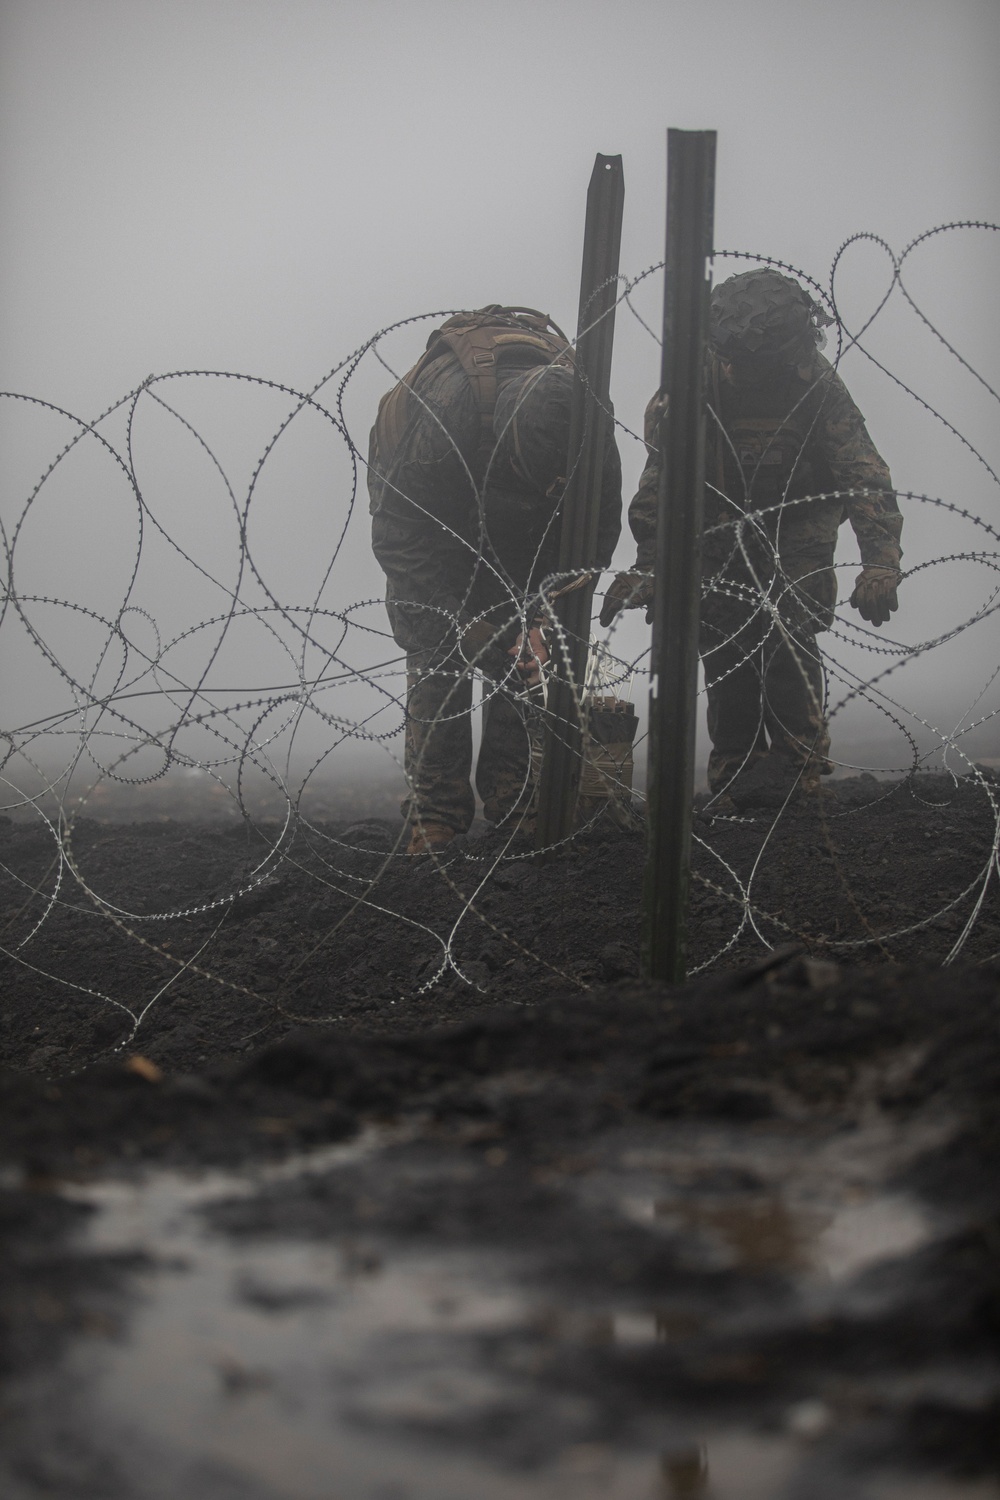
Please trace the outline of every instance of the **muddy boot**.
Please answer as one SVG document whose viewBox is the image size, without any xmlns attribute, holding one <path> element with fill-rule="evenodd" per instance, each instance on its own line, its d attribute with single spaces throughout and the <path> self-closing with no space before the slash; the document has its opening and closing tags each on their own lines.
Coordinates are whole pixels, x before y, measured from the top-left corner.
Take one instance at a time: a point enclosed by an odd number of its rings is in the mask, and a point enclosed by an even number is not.
<svg viewBox="0 0 1000 1500">
<path fill-rule="evenodd" d="M 789 798 L 797 793 L 803 765 L 786 757 L 769 753 L 756 761 L 751 768 L 734 780 L 727 790 L 730 798 L 740 812 L 754 808 L 772 810 L 780 810 Z"/>
<path fill-rule="evenodd" d="M 488 834 L 512 841 L 515 846 L 526 846 L 534 842 L 536 827 L 536 810 L 533 803 L 526 808 L 522 807 L 515 808 L 494 820 L 487 819 Z"/>
<path fill-rule="evenodd" d="M 832 770 L 830 763 L 824 759 L 805 762 L 771 752 L 757 762 L 752 769 L 736 780 L 729 789 L 730 796 L 739 811 L 755 808 L 777 811 L 787 805 L 815 807 L 837 797 L 833 789 L 822 785 L 821 778 Z"/>
<path fill-rule="evenodd" d="M 755 748 L 735 754 L 723 754 L 713 748 L 709 756 L 707 776 L 710 790 L 715 795 L 730 795 L 735 785 L 742 782 L 766 756 L 766 750 Z"/>
<path fill-rule="evenodd" d="M 443 822 L 428 819 L 415 822 L 412 826 L 409 840 L 406 850 L 408 856 L 420 855 L 440 850 L 453 841 L 456 835 L 455 830 Z"/>
</svg>

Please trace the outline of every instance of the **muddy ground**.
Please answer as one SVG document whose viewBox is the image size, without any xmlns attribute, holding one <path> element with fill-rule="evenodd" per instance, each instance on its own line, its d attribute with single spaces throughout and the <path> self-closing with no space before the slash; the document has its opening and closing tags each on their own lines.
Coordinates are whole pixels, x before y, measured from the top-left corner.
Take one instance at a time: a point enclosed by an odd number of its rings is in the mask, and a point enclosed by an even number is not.
<svg viewBox="0 0 1000 1500">
<path fill-rule="evenodd" d="M 458 841 L 443 859 L 401 859 L 392 818 L 310 825 L 77 822 L 58 839 L 43 823 L 2 826 L 5 897 L 3 1154 L 4 1492 L 13 1496 L 421 1499 L 491 1496 L 832 1500 L 996 1495 L 1000 1466 L 1000 916 L 994 864 L 999 786 L 988 774 L 842 782 L 818 810 L 759 806 L 696 819 L 688 984 L 658 987 L 637 978 L 643 838 L 597 827 L 543 866 L 495 833 Z"/>
</svg>

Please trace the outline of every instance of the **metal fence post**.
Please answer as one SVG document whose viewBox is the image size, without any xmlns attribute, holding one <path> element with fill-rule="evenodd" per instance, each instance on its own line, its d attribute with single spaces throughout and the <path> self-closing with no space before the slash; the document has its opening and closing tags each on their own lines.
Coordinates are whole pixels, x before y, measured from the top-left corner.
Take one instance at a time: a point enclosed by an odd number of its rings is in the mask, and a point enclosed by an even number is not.
<svg viewBox="0 0 1000 1500">
<path fill-rule="evenodd" d="M 594 567 L 605 453 L 609 424 L 609 393 L 624 194 L 622 157 L 597 156 L 588 191 L 578 322 L 575 378 L 569 440 L 570 472 L 562 503 L 559 573 L 579 571 Z M 580 776 L 583 739 L 579 705 L 587 664 L 595 578 L 559 596 L 554 606 L 559 628 L 553 634 L 542 764 L 539 780 L 535 848 L 541 851 L 566 839 L 572 833 Z"/>
<path fill-rule="evenodd" d="M 648 835 L 643 904 L 642 969 L 649 978 L 678 982 L 685 977 L 697 688 L 704 469 L 705 403 L 704 374 L 713 226 L 716 132 L 668 130 L 667 212 L 661 389 L 667 396 L 659 434 L 660 468 L 651 663 L 648 765 Z"/>
</svg>

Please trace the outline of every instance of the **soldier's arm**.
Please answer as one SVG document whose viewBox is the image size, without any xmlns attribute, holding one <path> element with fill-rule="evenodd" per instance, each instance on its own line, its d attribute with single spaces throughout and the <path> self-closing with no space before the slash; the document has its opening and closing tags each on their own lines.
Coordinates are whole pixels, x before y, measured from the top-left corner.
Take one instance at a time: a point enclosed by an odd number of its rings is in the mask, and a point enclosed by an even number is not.
<svg viewBox="0 0 1000 1500">
<path fill-rule="evenodd" d="M 598 528 L 596 566 L 603 569 L 609 565 L 621 532 L 622 496 L 622 476 L 620 454 L 612 431 L 606 448 L 603 472 Z"/>
<path fill-rule="evenodd" d="M 647 461 L 641 476 L 638 489 L 630 504 L 628 514 L 630 527 L 637 544 L 637 557 L 632 569 L 618 574 L 606 589 L 600 615 L 600 623 L 607 627 L 622 609 L 646 607 L 648 622 L 651 618 L 652 584 L 647 574 L 652 572 L 656 549 L 656 525 L 659 479 L 658 426 L 662 405 L 660 396 L 657 392 L 647 406 L 644 423 L 644 434 L 647 450 Z"/>
<path fill-rule="evenodd" d="M 823 403 L 820 428 L 823 456 L 829 466 L 835 486 L 839 491 L 854 491 L 845 500 L 845 516 L 850 522 L 858 542 L 862 563 L 866 566 L 898 568 L 901 555 L 900 541 L 902 520 L 888 467 L 878 452 L 867 430 L 863 417 L 838 374 L 827 365 L 822 378 Z"/>
<path fill-rule="evenodd" d="M 372 546 L 396 600 L 433 608 L 423 612 L 428 635 L 440 634 L 442 624 L 450 614 L 462 622 L 464 598 L 476 561 L 475 546 L 470 544 L 468 518 L 475 505 L 474 486 L 467 467 L 478 437 L 478 414 L 465 377 L 457 368 L 437 373 L 419 388 L 422 404 L 416 404 L 396 453 L 382 471 L 375 454 L 369 472 L 369 488 L 372 498 Z"/>
<path fill-rule="evenodd" d="M 655 561 L 656 543 L 656 528 L 660 471 L 658 440 L 658 429 L 663 407 L 663 399 L 658 391 L 647 405 L 644 418 L 644 438 L 647 451 L 647 458 L 636 493 L 630 504 L 628 513 L 629 525 L 637 544 L 636 569 L 652 570 Z"/>
</svg>

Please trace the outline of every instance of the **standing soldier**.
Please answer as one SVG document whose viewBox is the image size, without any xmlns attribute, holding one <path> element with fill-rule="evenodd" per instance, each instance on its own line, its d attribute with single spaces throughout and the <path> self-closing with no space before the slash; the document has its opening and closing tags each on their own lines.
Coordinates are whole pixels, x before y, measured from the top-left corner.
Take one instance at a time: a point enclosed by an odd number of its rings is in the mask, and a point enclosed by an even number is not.
<svg viewBox="0 0 1000 1500">
<path fill-rule="evenodd" d="M 827 318 L 795 279 L 762 267 L 731 277 L 713 290 L 710 303 L 706 472 L 699 649 L 705 672 L 711 750 L 707 775 L 712 793 L 750 800 L 759 792 L 817 794 L 821 776 L 831 772 L 822 662 L 816 636 L 832 624 L 837 595 L 834 557 L 839 525 L 850 520 L 863 562 L 849 601 L 873 626 L 883 625 L 897 606 L 902 521 L 887 467 L 872 443 L 860 412 L 836 371 L 819 351 Z M 617 575 L 606 595 L 600 622 L 608 625 L 620 609 L 651 604 L 659 471 L 656 436 L 662 404 L 655 395 L 646 412 L 646 439 L 650 454 L 628 516 L 639 548 L 634 572 Z"/>
<path fill-rule="evenodd" d="M 405 769 L 408 791 L 402 807 L 410 827 L 409 854 L 444 846 L 473 822 L 471 706 L 473 668 L 486 677 L 483 735 L 475 778 L 487 820 L 498 823 L 527 807 L 531 796 L 529 748 L 524 718 L 524 689 L 533 684 L 547 655 L 537 605 L 538 587 L 558 563 L 560 503 L 566 480 L 573 373 L 573 349 L 546 316 L 530 310 L 493 305 L 453 317 L 432 334 L 418 364 L 383 398 L 371 436 L 368 476 L 374 553 L 387 578 L 386 603 L 394 639 L 407 653 Z M 611 437 L 605 455 L 596 564 L 607 568 L 621 529 L 621 472 L 618 451 Z"/>
</svg>

